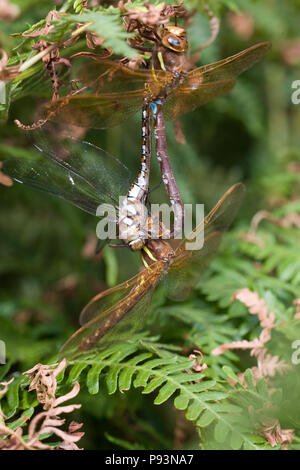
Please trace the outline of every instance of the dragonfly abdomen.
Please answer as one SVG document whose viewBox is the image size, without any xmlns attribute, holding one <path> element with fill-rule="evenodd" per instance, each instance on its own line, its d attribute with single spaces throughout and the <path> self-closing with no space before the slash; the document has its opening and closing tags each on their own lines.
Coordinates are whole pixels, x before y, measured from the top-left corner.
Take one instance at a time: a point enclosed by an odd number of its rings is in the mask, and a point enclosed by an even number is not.
<svg viewBox="0 0 300 470">
<path fill-rule="evenodd" d="M 150 105 L 145 98 L 143 105 L 142 116 L 142 148 L 140 166 L 140 170 L 137 176 L 128 191 L 127 196 L 123 202 L 119 210 L 119 230 L 120 236 L 129 246 L 134 251 L 141 250 L 148 238 L 148 231 L 147 226 L 148 212 L 144 204 L 147 197 L 149 185 L 150 169 L 151 147 L 151 120 Z"/>
<path fill-rule="evenodd" d="M 140 170 L 136 178 L 133 183 L 129 189 L 127 196 L 134 198 L 138 200 L 145 200 L 148 192 L 149 185 L 150 169 L 151 147 L 151 118 L 150 103 L 145 99 L 143 103 L 142 116 L 142 149 L 140 163 Z"/>
</svg>

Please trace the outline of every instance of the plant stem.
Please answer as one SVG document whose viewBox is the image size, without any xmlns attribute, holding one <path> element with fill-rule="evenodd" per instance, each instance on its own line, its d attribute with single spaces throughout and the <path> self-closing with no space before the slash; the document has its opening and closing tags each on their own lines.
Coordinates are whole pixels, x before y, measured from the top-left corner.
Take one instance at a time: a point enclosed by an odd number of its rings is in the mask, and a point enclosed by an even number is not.
<svg viewBox="0 0 300 470">
<path fill-rule="evenodd" d="M 20 66 L 19 71 L 19 72 L 23 72 L 29 68 L 40 60 L 46 55 L 50 52 L 57 47 L 58 47 L 59 43 L 54 43 L 49 46 L 45 49 L 26 61 Z M 89 22 L 79 28 L 72 33 L 71 35 L 72 39 L 80 34 L 90 26 L 93 22 Z"/>
</svg>

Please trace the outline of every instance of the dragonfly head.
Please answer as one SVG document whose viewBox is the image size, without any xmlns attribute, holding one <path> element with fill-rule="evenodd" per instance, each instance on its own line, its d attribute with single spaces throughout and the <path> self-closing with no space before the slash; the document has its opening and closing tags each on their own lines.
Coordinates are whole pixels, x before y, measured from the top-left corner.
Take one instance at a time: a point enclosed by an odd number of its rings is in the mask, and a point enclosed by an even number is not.
<svg viewBox="0 0 300 470">
<path fill-rule="evenodd" d="M 188 41 L 186 31 L 185 29 L 177 26 L 170 25 L 168 26 L 164 26 L 161 32 L 161 40 L 164 47 L 171 50 L 179 53 L 187 50 L 188 46 Z"/>
</svg>

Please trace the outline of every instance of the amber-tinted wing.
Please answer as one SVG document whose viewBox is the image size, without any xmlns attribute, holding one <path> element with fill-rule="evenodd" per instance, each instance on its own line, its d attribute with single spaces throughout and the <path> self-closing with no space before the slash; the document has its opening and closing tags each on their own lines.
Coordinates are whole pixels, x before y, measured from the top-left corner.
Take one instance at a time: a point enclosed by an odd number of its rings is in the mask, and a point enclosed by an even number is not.
<svg viewBox="0 0 300 470">
<path fill-rule="evenodd" d="M 232 56 L 214 63 L 208 64 L 195 69 L 188 73 L 186 80 L 176 89 L 170 93 L 164 107 L 164 111 L 166 119 L 174 119 L 181 114 L 191 111 L 213 99 L 227 93 L 231 89 L 234 84 L 234 79 L 252 66 L 257 62 L 269 51 L 271 44 L 267 42 L 253 46 Z"/>
<path fill-rule="evenodd" d="M 90 62 L 81 67 L 77 72 L 76 79 L 79 89 L 74 93 L 46 104 L 42 117 L 64 122 L 81 127 L 102 129 L 112 127 L 119 124 L 141 109 L 145 93 L 156 96 L 166 80 L 172 80 L 172 74 L 160 71 L 153 73 L 147 70 L 132 70 L 127 67 L 108 61 Z M 145 88 L 147 82 L 147 93 Z"/>
<path fill-rule="evenodd" d="M 144 94 L 137 92 L 123 94 L 117 93 L 97 95 L 92 94 L 88 95 L 80 94 L 65 98 L 61 98 L 54 102 L 46 106 L 42 117 L 53 121 L 66 122 L 73 125 L 86 128 L 103 129 L 113 127 L 118 125 L 136 113 L 142 107 L 143 95 Z"/>
<path fill-rule="evenodd" d="M 76 357 L 87 350 L 99 351 L 116 342 L 121 342 L 130 338 L 133 332 L 141 328 L 149 308 L 153 291 L 159 280 L 161 275 L 159 270 L 149 270 L 145 269 L 129 280 L 113 288 L 107 290 L 99 294 L 92 299 L 83 310 L 80 317 L 80 321 L 83 326 L 76 332 L 72 336 L 65 344 L 60 351 L 60 357 L 65 357 L 69 359 Z"/>
<path fill-rule="evenodd" d="M 85 86 L 88 93 L 92 90 L 97 94 L 106 93 L 108 94 L 113 93 L 144 92 L 144 84 L 147 83 L 151 91 L 155 94 L 162 84 L 168 80 L 171 81 L 173 77 L 172 73 L 159 70 L 154 71 L 146 69 L 133 69 L 115 62 L 109 61 L 91 62 L 80 67 L 76 75 L 80 83 Z"/>
<path fill-rule="evenodd" d="M 189 72 L 189 79 L 191 80 L 195 77 L 201 75 L 204 83 L 222 80 L 234 79 L 264 57 L 271 47 L 271 43 L 267 42 L 262 43 L 250 47 L 234 55 L 216 62 L 202 66 Z"/>
<path fill-rule="evenodd" d="M 173 73 L 160 70 L 132 70 L 125 66 L 109 61 L 89 62 L 78 68 L 72 66 L 73 80 L 77 85 L 77 89 L 54 101 L 46 103 L 41 114 L 41 118 L 60 121 L 86 128 L 108 128 L 119 124 L 141 109 L 143 99 L 146 95 L 153 98 L 157 97 L 167 84 L 172 83 Z M 182 84 L 168 94 L 164 108 L 165 118 L 172 120 L 182 114 L 186 113 L 230 91 L 234 84 L 234 79 L 240 74 L 252 66 L 266 54 L 270 47 L 270 43 L 261 43 L 220 61 L 197 68 L 188 73 L 187 77 Z"/>
<path fill-rule="evenodd" d="M 181 86 L 180 89 L 170 93 L 164 105 L 163 109 L 165 118 L 168 120 L 173 120 L 183 114 L 190 112 L 203 105 L 231 91 L 235 84 L 235 80 L 224 80 L 216 82 L 200 84 L 195 90 L 186 86 L 185 87 Z"/>
<path fill-rule="evenodd" d="M 70 359 L 78 356 L 86 350 L 100 350 L 115 342 L 120 342 L 129 339 L 133 332 L 140 328 L 148 311 L 153 291 L 160 281 L 162 276 L 167 270 L 168 262 L 161 260 L 152 264 L 150 269 L 145 269 L 129 280 L 120 285 L 102 292 L 92 299 L 83 310 L 80 317 L 82 327 L 66 342 L 59 355 Z M 186 250 L 186 242 L 193 242 L 199 231 L 199 226 L 194 229 L 187 239 L 183 240 L 176 250 L 173 256 L 172 263 L 164 281 L 167 293 L 171 297 L 178 299 L 186 296 L 208 266 L 217 251 L 223 233 L 228 227 L 235 216 L 241 203 L 245 187 L 241 184 L 237 184 L 229 189 L 204 220 L 205 236 L 204 244 L 201 250 Z"/>
<path fill-rule="evenodd" d="M 180 300 L 184 299 L 190 292 L 192 288 L 196 285 L 202 274 L 208 266 L 217 252 L 222 236 L 236 216 L 243 199 L 245 188 L 243 184 L 239 183 L 230 188 L 211 211 L 205 218 L 204 223 L 197 226 L 186 239 L 182 241 L 175 251 L 175 256 L 167 277 L 164 281 L 167 295 L 172 298 Z M 187 243 L 195 243 L 196 238 L 202 234 L 204 228 L 204 243 L 202 249 L 188 249 Z"/>
</svg>

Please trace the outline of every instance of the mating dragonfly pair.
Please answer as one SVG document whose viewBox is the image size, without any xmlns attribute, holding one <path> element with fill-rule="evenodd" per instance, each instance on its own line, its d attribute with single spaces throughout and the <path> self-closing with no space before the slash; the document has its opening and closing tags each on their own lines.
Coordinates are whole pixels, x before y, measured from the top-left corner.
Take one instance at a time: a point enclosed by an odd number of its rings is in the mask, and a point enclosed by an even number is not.
<svg viewBox="0 0 300 470">
<path fill-rule="evenodd" d="M 268 43 L 259 44 L 226 59 L 187 72 L 182 58 L 187 48 L 183 28 L 169 27 L 158 50 L 153 55 L 152 67 L 148 70 L 133 70 L 110 61 L 93 61 L 77 73 L 83 87 L 79 90 L 44 106 L 44 114 L 39 123 L 43 123 L 52 118 L 78 126 L 98 128 L 104 128 L 116 125 L 142 108 L 142 151 L 140 172 L 131 184 L 124 188 L 127 174 L 126 167 L 94 145 L 84 142 L 79 143 L 72 139 L 49 146 L 45 139 L 40 138 L 36 147 L 48 158 L 42 162 L 32 162 L 14 159 L 4 162 L 3 171 L 15 180 L 64 199 L 95 216 L 98 205 L 105 203 L 113 204 L 119 210 L 119 219 L 123 224 L 121 238 L 133 250 L 145 249 L 147 267 L 134 277 L 122 284 L 99 294 L 84 308 L 80 318 L 82 326 L 63 347 L 61 355 L 71 358 L 91 348 L 100 349 L 119 338 L 121 331 L 131 331 L 128 325 L 136 328 L 136 324 L 146 312 L 154 289 L 163 277 L 168 296 L 183 298 L 196 283 L 216 252 L 222 235 L 234 218 L 242 200 L 244 185 L 238 184 L 229 189 L 205 219 L 203 224 L 193 230 L 191 234 L 174 249 L 166 239 L 163 227 L 157 239 L 153 239 L 148 229 L 142 224 L 140 207 L 145 204 L 148 194 L 151 146 L 151 108 L 153 113 L 156 152 L 165 185 L 174 209 L 174 232 L 181 228 L 183 217 L 182 202 L 171 167 L 167 151 L 164 118 L 173 119 L 231 90 L 237 76 L 263 57 L 270 47 Z M 204 247 L 198 251 L 186 250 L 185 243 L 194 239 L 204 226 Z M 123 206 L 118 207 L 118 195 L 127 195 Z M 152 221 L 146 216 L 147 227 L 152 226 Z"/>
</svg>

